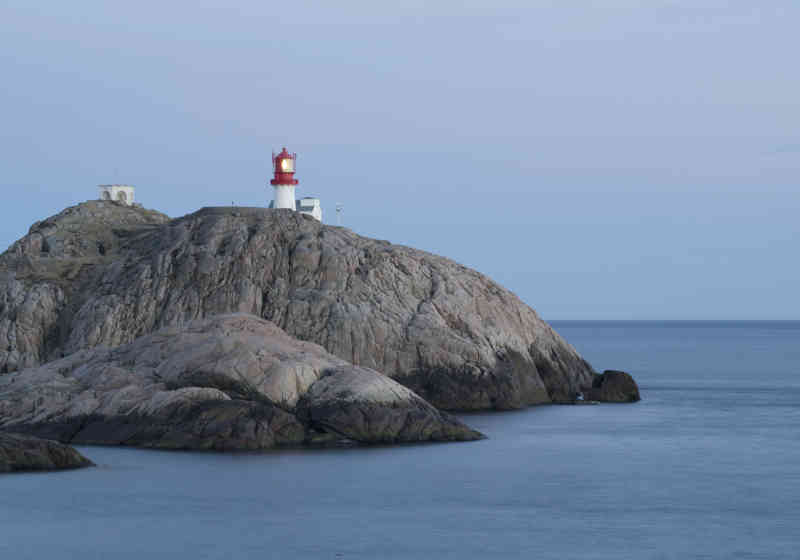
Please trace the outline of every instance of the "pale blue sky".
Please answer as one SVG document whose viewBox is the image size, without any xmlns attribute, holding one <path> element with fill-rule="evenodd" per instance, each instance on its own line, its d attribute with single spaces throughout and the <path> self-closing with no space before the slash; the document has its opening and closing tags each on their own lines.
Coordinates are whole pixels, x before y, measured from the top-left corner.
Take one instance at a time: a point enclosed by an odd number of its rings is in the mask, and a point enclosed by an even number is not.
<svg viewBox="0 0 800 560">
<path fill-rule="evenodd" d="M 299 195 L 319 195 L 329 223 L 335 222 L 334 203 L 345 204 L 344 223 L 356 232 L 441 253 L 486 273 L 515 292 L 548 319 L 800 318 L 800 193 L 800 74 L 798 68 L 800 5 L 796 0 L 762 2 L 705 0 L 305 2 L 68 2 L 0 0 L 0 190 L 0 245 L 9 246 L 33 222 L 96 195 L 97 183 L 130 182 L 142 204 L 177 217 L 208 204 L 268 205 L 269 152 L 284 145 L 298 152 Z"/>
</svg>

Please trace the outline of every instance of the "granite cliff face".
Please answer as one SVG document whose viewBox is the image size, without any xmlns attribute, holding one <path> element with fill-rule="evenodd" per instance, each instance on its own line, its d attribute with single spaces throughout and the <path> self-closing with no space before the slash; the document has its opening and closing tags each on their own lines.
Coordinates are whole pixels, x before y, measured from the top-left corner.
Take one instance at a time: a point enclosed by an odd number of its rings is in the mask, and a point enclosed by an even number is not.
<svg viewBox="0 0 800 560">
<path fill-rule="evenodd" d="M 100 201 L 81 204 L 32 227 L 29 233 L 0 257 L 0 371 L 8 372 L 41 364 L 95 346 L 119 347 L 164 327 L 174 327 L 222 313 L 243 312 L 267 319 L 298 339 L 317 343 L 342 360 L 386 374 L 440 408 L 454 410 L 509 409 L 539 403 L 567 401 L 579 390 L 591 388 L 594 378 L 591 367 L 527 305 L 488 278 L 443 257 L 359 236 L 344 228 L 328 226 L 292 211 L 245 208 L 207 208 L 173 221 L 160 214 Z"/>
<path fill-rule="evenodd" d="M 172 449 L 251 450 L 345 439 L 361 443 L 383 443 L 472 440 L 483 437 L 448 414 L 440 412 L 411 391 L 378 372 L 347 363 L 314 344 L 296 340 L 271 323 L 247 314 L 232 314 L 194 321 L 179 328 L 168 327 L 114 349 L 98 347 L 81 351 L 46 365 L 0 376 L 0 428 L 73 443 L 126 445 Z"/>
</svg>

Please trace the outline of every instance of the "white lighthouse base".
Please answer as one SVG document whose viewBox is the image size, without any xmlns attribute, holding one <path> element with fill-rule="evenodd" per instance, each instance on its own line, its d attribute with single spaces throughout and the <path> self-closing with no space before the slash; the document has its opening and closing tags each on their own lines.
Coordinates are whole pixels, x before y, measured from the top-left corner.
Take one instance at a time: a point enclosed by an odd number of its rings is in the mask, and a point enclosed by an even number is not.
<svg viewBox="0 0 800 560">
<path fill-rule="evenodd" d="M 295 185 L 274 185 L 275 197 L 273 203 L 273 207 L 277 209 L 289 209 L 296 210 L 295 193 Z"/>
</svg>

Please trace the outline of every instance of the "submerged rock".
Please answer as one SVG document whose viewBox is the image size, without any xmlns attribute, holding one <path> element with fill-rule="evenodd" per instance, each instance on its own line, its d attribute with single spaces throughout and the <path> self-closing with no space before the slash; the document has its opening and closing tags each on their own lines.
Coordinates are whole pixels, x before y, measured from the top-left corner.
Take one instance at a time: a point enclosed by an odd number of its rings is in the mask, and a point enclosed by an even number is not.
<svg viewBox="0 0 800 560">
<path fill-rule="evenodd" d="M 585 389 L 584 394 L 586 399 L 595 401 L 625 403 L 630 402 L 636 402 L 640 400 L 640 396 L 638 387 L 632 376 L 625 372 L 612 370 L 607 370 L 602 374 L 596 374 L 593 380 L 591 387 Z"/>
<path fill-rule="evenodd" d="M 118 347 L 160 329 L 223 313 L 245 312 L 270 320 L 296 338 L 317 343 L 342 360 L 386 374 L 440 408 L 456 410 L 507 409 L 570 399 L 577 391 L 593 382 L 593 370 L 578 353 L 516 296 L 484 276 L 441 256 L 356 235 L 347 229 L 325 225 L 293 211 L 250 208 L 208 208 L 169 222 L 163 215 L 106 202 L 88 202 L 32 226 L 30 233 L 0 257 L 0 371 L 10 372 L 98 346 Z"/>
<path fill-rule="evenodd" d="M 168 327 L 118 348 L 90 348 L 40 367 L 0 376 L 0 427 L 73 443 L 129 445 L 171 449 L 255 450 L 288 445 L 300 445 L 333 438 L 344 438 L 363 443 L 425 441 L 475 440 L 483 437 L 455 418 L 434 408 L 416 394 L 374 370 L 355 366 L 332 355 L 316 344 L 298 341 L 268 321 L 247 314 L 231 314 L 194 321 L 183 327 Z"/>
<path fill-rule="evenodd" d="M 0 473 L 5 473 L 23 471 L 41 471 L 71 469 L 93 466 L 92 462 L 87 459 L 74 449 L 66 445 L 57 442 L 40 439 L 32 436 L 0 432 Z"/>
</svg>

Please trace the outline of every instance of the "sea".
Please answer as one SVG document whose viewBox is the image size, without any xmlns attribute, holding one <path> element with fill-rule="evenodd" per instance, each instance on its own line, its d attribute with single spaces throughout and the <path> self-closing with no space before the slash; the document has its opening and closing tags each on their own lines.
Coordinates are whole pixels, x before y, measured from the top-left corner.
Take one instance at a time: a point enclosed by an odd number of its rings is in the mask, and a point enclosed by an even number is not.
<svg viewBox="0 0 800 560">
<path fill-rule="evenodd" d="M 80 447 L 99 467 L 59 473 L 0 476 L 0 560 L 10 559 L 321 559 L 677 559 L 800 559 L 800 322 L 567 322 L 552 323 L 597 369 L 622 369 L 636 376 L 643 398 L 640 403 L 534 407 L 519 411 L 462 415 L 463 419 L 489 437 L 479 442 L 231 454 L 164 452 L 108 447 Z"/>
</svg>

